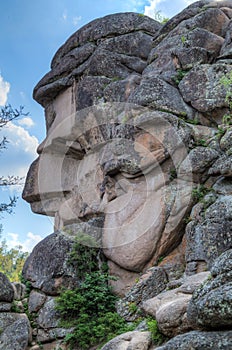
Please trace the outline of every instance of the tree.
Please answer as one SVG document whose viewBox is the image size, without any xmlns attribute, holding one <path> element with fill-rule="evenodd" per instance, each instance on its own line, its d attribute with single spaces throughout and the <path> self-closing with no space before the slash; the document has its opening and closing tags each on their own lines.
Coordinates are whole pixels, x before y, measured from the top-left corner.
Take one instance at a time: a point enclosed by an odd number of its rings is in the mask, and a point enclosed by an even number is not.
<svg viewBox="0 0 232 350">
<path fill-rule="evenodd" d="M 11 105 L 9 104 L 1 108 L 0 113 L 0 130 L 4 127 L 10 122 L 14 120 L 19 117 L 28 115 L 28 113 L 24 113 L 23 111 L 24 107 L 20 105 L 19 109 L 13 109 Z M 4 186 L 5 187 L 15 185 L 19 185 L 22 180 L 22 178 L 12 175 L 10 175 L 6 177 L 4 176 L 0 176 L 0 187 Z M 16 203 L 17 199 L 14 195 L 12 198 L 11 196 L 8 203 L 0 203 L 0 215 L 4 212 L 11 213 Z M 7 145 L 8 141 L 4 135 L 3 137 L 0 141 L 0 152 L 2 152 L 2 150 L 7 148 Z"/>
<path fill-rule="evenodd" d="M 6 240 L 2 239 L 0 242 L 0 272 L 4 273 L 9 279 L 9 280 L 13 282 L 20 281 L 22 269 L 28 254 L 27 252 L 23 252 L 21 246 L 18 246 L 14 248 L 9 249 L 7 245 Z M 0 237 L 1 239 L 1 235 L 0 233 Z"/>
<path fill-rule="evenodd" d="M 21 245 L 15 248 L 9 249 L 7 245 L 5 240 L 0 240 L 0 271 L 6 274 L 8 278 L 12 281 L 19 281 L 22 268 L 28 253 L 23 252 Z M 1 108 L 0 113 L 0 130 L 6 126 L 9 123 L 19 117 L 28 115 L 28 113 L 24 113 L 21 105 L 19 109 L 13 109 L 10 104 L 9 104 Z M 0 176 L 0 187 L 6 187 L 20 184 L 22 180 L 20 177 L 12 175 L 6 176 Z M 9 198 L 9 203 L 0 203 L 0 220 L 3 213 L 7 213 L 11 214 L 18 198 L 14 196 Z M 4 135 L 0 141 L 0 152 L 7 148 L 7 143 L 9 142 Z M 1 239 L 2 226 L 0 223 L 0 237 Z"/>
</svg>

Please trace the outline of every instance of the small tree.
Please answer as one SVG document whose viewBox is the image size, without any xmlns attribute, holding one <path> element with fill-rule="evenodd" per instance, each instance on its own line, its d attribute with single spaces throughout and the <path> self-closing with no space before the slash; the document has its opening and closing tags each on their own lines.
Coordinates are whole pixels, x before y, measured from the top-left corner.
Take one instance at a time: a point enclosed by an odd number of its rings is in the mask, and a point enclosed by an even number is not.
<svg viewBox="0 0 232 350">
<path fill-rule="evenodd" d="M 20 106 L 19 109 L 13 109 L 10 104 L 8 104 L 1 108 L 0 113 L 0 130 L 5 127 L 8 123 L 14 120 L 19 117 L 28 115 L 28 113 L 24 113 L 23 110 L 23 106 Z M 21 184 L 20 183 L 22 179 L 21 177 L 10 175 L 6 177 L 4 176 L 0 176 L 0 187 L 4 187 Z M 8 203 L 0 203 L 0 215 L 4 212 L 11 213 L 16 203 L 17 198 L 14 196 L 10 198 Z M 7 148 L 7 143 L 9 142 L 5 136 L 4 135 L 0 141 L 0 152 Z"/>
<path fill-rule="evenodd" d="M 24 253 L 21 246 L 14 248 L 10 249 L 8 248 L 5 240 L 0 240 L 0 271 L 6 274 L 8 278 L 12 281 L 17 281 L 19 280 L 22 268 L 28 253 Z M 0 131 L 9 123 L 19 117 L 28 115 L 28 113 L 24 113 L 21 105 L 19 109 L 13 109 L 10 104 L 8 104 L 0 109 Z M 6 176 L 0 176 L 0 187 L 5 187 L 17 185 L 21 184 L 22 178 L 12 175 Z M 9 198 L 9 203 L 0 203 L 0 221 L 3 213 L 7 213 L 11 214 L 16 204 L 17 198 L 18 197 L 14 196 Z M 0 153 L 7 148 L 7 143 L 9 142 L 4 135 L 0 141 Z M 2 226 L 0 223 L 0 237 L 1 239 Z"/>
<path fill-rule="evenodd" d="M 21 246 L 18 246 L 14 248 L 9 249 L 7 245 L 6 240 L 2 239 L 0 242 L 0 272 L 4 273 L 9 279 L 9 280 L 13 282 L 20 281 L 22 269 L 28 254 L 27 252 L 23 252 Z M 1 232 L 0 234 L 0 239 L 1 237 Z"/>
</svg>

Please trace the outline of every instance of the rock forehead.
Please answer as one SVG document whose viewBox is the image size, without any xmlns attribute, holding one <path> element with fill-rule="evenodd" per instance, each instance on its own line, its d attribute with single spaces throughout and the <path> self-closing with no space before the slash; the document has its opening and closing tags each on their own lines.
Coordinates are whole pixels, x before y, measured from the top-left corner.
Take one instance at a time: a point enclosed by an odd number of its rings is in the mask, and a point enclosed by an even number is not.
<svg viewBox="0 0 232 350">
<path fill-rule="evenodd" d="M 84 26 L 79 30 L 74 33 L 57 52 L 54 57 L 52 61 L 51 66 L 53 69 L 59 63 L 61 58 L 74 48 L 87 42 L 95 41 L 102 38 L 111 37 L 118 35 L 126 34 L 132 32 L 140 30 L 147 32 L 154 35 L 161 26 L 159 23 L 146 16 L 131 12 L 127 13 L 120 13 L 116 14 L 108 15 L 102 18 L 99 18 L 91 22 Z"/>
<path fill-rule="evenodd" d="M 120 13 L 106 16 L 95 20 L 84 26 L 73 34 L 57 52 L 54 57 L 51 64 L 51 71 L 44 76 L 34 89 L 34 98 L 40 103 L 45 105 L 60 91 L 66 87 L 72 85 L 74 77 L 81 75 L 85 72 L 85 75 L 99 75 L 106 76 L 112 66 L 118 67 L 122 65 L 121 70 L 121 74 L 124 78 L 136 69 L 142 72 L 146 64 L 146 59 L 149 53 L 154 34 L 160 29 L 161 25 L 160 23 L 144 15 L 128 12 L 130 13 Z M 118 69 L 113 69 L 113 76 L 118 76 Z M 140 60 L 133 59 L 133 56 L 141 56 Z M 104 56 L 112 54 L 109 60 Z M 130 67 L 127 70 L 125 66 Z M 51 85 L 45 88 L 47 84 Z M 105 61 L 106 67 L 103 66 Z"/>
</svg>

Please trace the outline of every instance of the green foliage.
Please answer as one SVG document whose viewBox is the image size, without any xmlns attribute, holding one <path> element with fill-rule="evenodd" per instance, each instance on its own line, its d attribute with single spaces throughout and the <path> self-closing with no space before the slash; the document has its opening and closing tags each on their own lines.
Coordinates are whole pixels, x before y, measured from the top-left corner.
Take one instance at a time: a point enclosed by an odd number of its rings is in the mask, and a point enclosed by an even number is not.
<svg viewBox="0 0 232 350">
<path fill-rule="evenodd" d="M 180 82 L 188 72 L 188 70 L 177 69 L 177 71 L 176 75 L 173 79 L 174 82 L 178 85 Z"/>
<path fill-rule="evenodd" d="M 28 253 L 22 251 L 22 247 L 20 246 L 13 248 L 9 249 L 7 245 L 5 240 L 1 240 L 3 241 L 0 241 L 0 272 L 4 273 L 9 279 L 9 280 L 13 282 L 20 281 L 21 273 L 23 266 L 28 255 Z"/>
<path fill-rule="evenodd" d="M 158 264 L 159 264 L 164 260 L 164 256 L 160 256 L 158 259 Z"/>
<path fill-rule="evenodd" d="M 199 145 L 203 147 L 207 147 L 207 141 L 204 139 L 199 139 L 198 142 Z"/>
<path fill-rule="evenodd" d="M 169 172 L 169 180 L 171 181 L 177 178 L 177 173 L 176 168 L 171 168 Z"/>
<path fill-rule="evenodd" d="M 183 34 L 181 37 L 181 41 L 183 45 L 186 43 L 186 38 Z"/>
<path fill-rule="evenodd" d="M 0 242 L 0 272 L 2 272 L 12 281 L 19 281 L 22 268 L 28 253 L 21 252 L 23 247 L 19 246 L 13 249 L 8 249 L 5 239 Z M 23 112 L 23 108 L 21 105 L 19 109 L 13 109 L 9 103 L 0 109 L 0 130 L 7 126 L 8 123 L 22 116 L 26 116 L 29 114 Z M 0 176 L 0 187 L 6 188 L 9 186 L 17 185 L 21 183 L 22 178 L 15 176 L 10 175 L 8 176 Z M 14 196 L 10 197 L 8 203 L 0 203 L 0 220 L 3 213 L 11 214 L 18 198 Z M 0 152 L 7 148 L 8 141 L 4 135 L 0 141 Z M 0 224 L 0 239 L 1 237 L 1 230 L 2 228 Z"/>
<path fill-rule="evenodd" d="M 200 140 L 196 140 L 194 144 L 195 147 L 199 146 L 203 147 L 207 147 L 207 141 L 204 139 L 198 139 Z"/>
<path fill-rule="evenodd" d="M 195 117 L 192 121 L 192 119 L 189 119 L 188 118 L 187 123 L 194 125 L 198 125 L 199 124 L 199 120 L 196 118 Z"/>
<path fill-rule="evenodd" d="M 134 314 L 138 311 L 138 307 L 135 302 L 131 302 L 129 305 L 129 310 L 131 314 Z"/>
<path fill-rule="evenodd" d="M 124 79 L 121 77 L 116 76 L 112 78 L 112 82 L 116 82 Z"/>
<path fill-rule="evenodd" d="M 226 130 L 224 128 L 218 127 L 216 135 L 217 138 L 219 139 L 225 134 Z"/>
<path fill-rule="evenodd" d="M 90 273 L 98 270 L 99 269 L 98 262 L 99 248 L 97 248 L 97 245 L 95 240 L 90 236 L 86 234 L 80 232 L 77 236 L 71 252 L 69 258 L 68 263 L 73 266 L 74 266 L 77 272 L 77 276 L 81 279 L 83 279 L 86 273 Z"/>
<path fill-rule="evenodd" d="M 21 313 L 21 310 L 18 305 L 17 301 L 13 300 L 15 301 L 12 302 L 11 311 L 17 313 Z"/>
<path fill-rule="evenodd" d="M 161 12 L 162 11 L 155 11 L 153 18 L 157 21 L 163 24 L 166 24 L 164 23 L 168 22 L 169 18 L 165 17 Z"/>
<path fill-rule="evenodd" d="M 227 74 L 220 79 L 220 83 L 225 87 L 226 91 L 226 95 L 225 100 L 228 104 L 230 112 L 230 114 L 227 114 L 223 116 L 222 122 L 224 125 L 228 125 L 228 126 L 232 125 L 232 70 L 231 72 Z"/>
<path fill-rule="evenodd" d="M 72 327 L 73 331 L 67 335 L 65 339 L 71 349 L 80 348 L 84 350 L 103 342 L 106 342 L 117 335 L 132 329 L 126 323 L 116 312 L 115 305 L 117 298 L 112 292 L 108 282 L 109 278 L 107 271 L 108 267 L 106 263 L 100 261 L 101 252 L 93 238 L 88 235 L 78 232 L 76 239 L 68 260 L 70 265 L 75 267 L 80 282 L 78 287 L 72 290 L 63 290 L 60 295 L 56 300 L 56 308 L 60 314 L 61 318 L 61 325 L 64 327 Z"/>
<path fill-rule="evenodd" d="M 192 217 L 190 215 L 188 216 L 184 219 L 184 223 L 187 225 L 188 223 L 192 221 Z"/>
<path fill-rule="evenodd" d="M 151 317 L 150 317 L 146 320 L 148 328 L 148 329 L 151 333 L 152 340 L 154 345 L 160 345 L 164 342 L 165 338 L 160 332 L 159 330 L 157 321 Z"/>
<path fill-rule="evenodd" d="M 193 199 L 197 202 L 202 201 L 204 197 L 209 191 L 209 189 L 202 185 L 197 186 L 199 187 L 193 189 L 192 191 L 192 195 Z"/>
<path fill-rule="evenodd" d="M 222 124 L 230 126 L 232 125 L 232 115 L 231 114 L 227 114 L 223 116 L 222 120 Z"/>
<path fill-rule="evenodd" d="M 108 284 L 108 275 L 98 271 L 85 274 L 84 279 L 80 284 L 80 286 L 74 290 L 67 290 L 63 291 L 56 301 L 56 307 L 62 318 L 62 326 L 74 327 L 74 331 L 66 336 L 66 340 L 72 349 L 79 347 L 84 350 L 90 347 L 109 340 L 117 335 L 132 329 L 132 327 L 127 325 L 124 320 L 116 313 L 115 308 L 116 297 L 112 292 Z"/>
</svg>

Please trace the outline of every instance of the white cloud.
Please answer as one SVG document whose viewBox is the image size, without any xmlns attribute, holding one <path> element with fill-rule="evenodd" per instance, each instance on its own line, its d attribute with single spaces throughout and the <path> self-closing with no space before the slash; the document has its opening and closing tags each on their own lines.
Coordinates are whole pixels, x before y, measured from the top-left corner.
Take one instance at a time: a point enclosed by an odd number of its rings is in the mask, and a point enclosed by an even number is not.
<svg viewBox="0 0 232 350">
<path fill-rule="evenodd" d="M 184 0 L 184 1 L 187 6 L 197 1 L 195 0 Z"/>
<path fill-rule="evenodd" d="M 9 122 L 6 127 L 0 130 L 0 140 L 4 135 L 8 141 L 6 149 L 2 151 L 0 155 L 1 165 L 1 175 L 6 177 L 9 175 L 19 176 L 20 177 L 25 178 L 28 171 L 30 165 L 34 159 L 38 156 L 36 152 L 39 143 L 36 137 L 32 135 L 26 130 L 21 126 L 17 125 L 12 122 Z M 23 180 L 22 184 L 18 186 L 11 186 L 6 190 L 10 190 L 11 193 L 20 193 L 22 190 Z"/>
<path fill-rule="evenodd" d="M 62 18 L 65 22 L 67 19 L 67 11 L 66 9 L 63 11 Z"/>
<path fill-rule="evenodd" d="M 20 239 L 19 235 L 15 233 L 8 233 L 7 241 L 7 245 L 9 249 L 15 248 L 19 246 L 21 246 L 23 251 L 26 252 L 31 252 L 35 245 L 40 242 L 43 238 L 42 236 L 31 233 L 33 232 L 28 232 L 25 240 Z"/>
<path fill-rule="evenodd" d="M 146 5 L 144 8 L 144 13 L 145 15 L 150 17 L 156 19 L 157 15 L 157 5 L 161 2 L 163 1 L 161 0 L 149 0 L 149 5 Z"/>
<path fill-rule="evenodd" d="M 33 125 L 34 127 L 34 120 L 33 122 L 32 118 L 28 117 L 23 117 L 25 118 L 20 119 L 18 122 L 19 125 L 24 126 L 28 128 L 32 127 Z"/>
<path fill-rule="evenodd" d="M 23 152 L 32 155 L 34 158 L 36 155 L 36 150 L 38 146 L 39 145 L 38 140 L 35 136 L 30 135 L 28 131 L 26 130 L 21 126 L 16 125 L 12 122 L 9 122 L 5 128 L 4 129 L 4 134 L 9 142 L 8 148 L 14 147 L 14 151 L 18 151 L 19 150 Z"/>
<path fill-rule="evenodd" d="M 0 74 L 0 106 L 4 106 L 6 104 L 7 100 L 7 96 L 10 90 L 10 83 L 6 81 L 5 82 L 3 78 Z"/>
<path fill-rule="evenodd" d="M 74 26 L 76 26 L 79 22 L 80 20 L 81 22 L 82 17 L 80 16 L 76 16 L 72 18 L 74 19 L 72 21 Z"/>
</svg>

